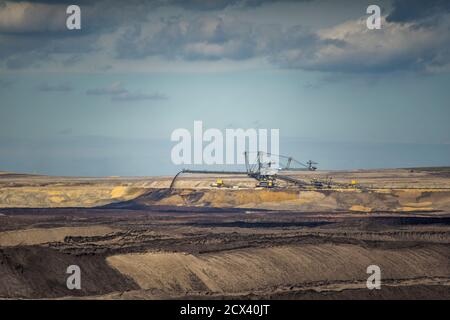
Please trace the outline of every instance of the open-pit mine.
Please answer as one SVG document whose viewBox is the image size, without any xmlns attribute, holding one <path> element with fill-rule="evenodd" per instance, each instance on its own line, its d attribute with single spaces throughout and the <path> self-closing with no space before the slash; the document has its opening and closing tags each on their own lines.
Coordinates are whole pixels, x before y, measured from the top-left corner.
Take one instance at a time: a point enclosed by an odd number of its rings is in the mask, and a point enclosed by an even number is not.
<svg viewBox="0 0 450 320">
<path fill-rule="evenodd" d="M 60 177 L 0 172 L 0 298 L 63 299 L 312 299 L 450 299 L 450 168 L 395 169 L 342 171 L 286 171 L 276 185 L 261 185 L 251 177 L 238 174 L 197 174 L 193 172 L 182 174 L 174 181 L 173 177 L 106 177 L 100 178 Z M 381 271 L 380 288 L 369 290 L 367 267 L 377 265 Z M 81 271 L 80 289 L 69 289 L 67 267 L 77 265 Z M 291 183 L 296 181 L 312 182 L 307 184 Z"/>
</svg>

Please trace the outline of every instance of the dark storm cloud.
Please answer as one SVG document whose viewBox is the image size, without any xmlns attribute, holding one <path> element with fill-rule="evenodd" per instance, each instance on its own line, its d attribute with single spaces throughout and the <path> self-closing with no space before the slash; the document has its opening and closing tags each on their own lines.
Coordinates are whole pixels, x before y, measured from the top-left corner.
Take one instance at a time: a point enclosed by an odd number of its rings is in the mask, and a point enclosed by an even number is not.
<svg viewBox="0 0 450 320">
<path fill-rule="evenodd" d="M 103 66 L 114 66 L 114 60 L 137 60 L 155 57 L 164 63 L 171 60 L 192 61 L 218 61 L 222 60 L 241 61 L 254 58 L 265 59 L 276 67 L 333 72 L 364 73 L 377 73 L 401 70 L 445 70 L 450 63 L 449 15 L 450 1 L 435 0 L 427 2 L 395 0 L 381 30 L 368 31 L 363 16 L 331 28 L 325 32 L 321 29 L 309 30 L 301 26 L 283 27 L 283 23 L 267 25 L 238 19 L 226 7 L 246 7 L 251 14 L 251 8 L 278 1 L 274 0 L 215 0 L 211 1 L 189 0 L 171 0 L 119 2 L 115 0 L 104 0 L 96 2 L 82 2 L 82 31 L 71 32 L 60 28 L 63 23 L 56 19 L 50 19 L 55 12 L 59 13 L 68 1 L 31 1 L 35 7 L 26 14 L 34 17 L 30 20 L 19 18 L 0 22 L 0 57 L 7 68 L 14 69 L 37 67 L 43 63 L 52 62 L 56 55 L 64 55 L 57 61 L 62 67 L 81 66 L 93 53 L 102 52 L 112 56 L 111 60 L 106 60 Z M 177 16 L 148 16 L 156 8 L 172 6 L 191 10 L 183 13 L 176 11 Z M 109 37 L 106 45 L 99 40 L 104 34 Z M 423 20 L 428 17 L 432 23 L 424 24 Z"/>
<path fill-rule="evenodd" d="M 79 4 L 77 5 L 84 4 L 88 4 L 94 2 L 91 0 L 78 0 L 74 1 L 66 0 L 0 0 L 0 6 L 2 2 L 14 2 L 18 3 L 25 2 L 36 4 L 49 4 L 53 5 L 64 4 Z"/>
<path fill-rule="evenodd" d="M 299 25 L 288 28 L 284 28 L 279 25 L 257 25 L 227 17 L 210 14 L 191 17 L 177 16 L 165 19 L 152 26 L 152 33 L 141 24 L 135 24 L 126 28 L 117 39 L 115 46 L 117 59 L 143 59 L 149 57 L 161 57 L 165 59 L 200 60 L 243 60 L 253 58 L 265 58 L 274 65 L 283 68 L 288 68 L 330 72 L 357 73 L 382 73 L 403 70 L 419 71 L 445 69 L 450 62 L 448 51 L 450 47 L 450 39 L 448 31 L 449 20 L 448 16 L 433 25 L 424 26 L 412 23 L 406 26 L 392 22 L 385 22 L 382 30 L 368 32 L 363 18 L 332 27 L 327 32 L 306 29 Z"/>
<path fill-rule="evenodd" d="M 180 7 L 187 10 L 207 11 L 210 10 L 221 10 L 231 6 L 250 7 L 256 7 L 267 3 L 304 1 L 302 2 L 314 1 L 312 0 L 128 0 L 127 3 L 133 5 L 146 4 L 156 8 L 157 7 L 173 6 Z M 64 0 L 11 0 L 14 2 L 25 2 L 47 4 L 56 5 L 60 4 L 67 5 L 73 4 L 82 5 L 89 5 L 94 2 L 91 0 L 80 0 L 76 1 Z M 116 0 L 101 0 L 97 3 L 106 3 L 110 6 L 114 6 L 119 7 L 124 4 L 124 1 Z"/>
<path fill-rule="evenodd" d="M 243 2 L 240 0 L 212 0 L 208 1 L 196 0 L 169 0 L 165 1 L 161 1 L 160 3 L 164 3 L 170 5 L 179 6 L 185 9 L 194 10 L 220 10 L 225 8 L 231 5 L 235 5 L 240 2 Z"/>
<path fill-rule="evenodd" d="M 185 9 L 190 10 L 197 10 L 201 11 L 214 10 L 221 10 L 231 6 L 246 7 L 257 7 L 269 3 L 284 2 L 288 2 L 313 1 L 311 0 L 211 0 L 207 1 L 203 0 L 163 0 L 161 1 L 157 1 L 161 4 L 163 3 L 165 4 L 179 6 Z"/>
<path fill-rule="evenodd" d="M 76 2 L 81 8 L 81 30 L 68 30 L 66 26 L 66 20 L 68 16 L 65 9 L 73 2 L 55 1 L 12 1 L 3 2 L 3 7 L 0 0 L 0 18 L 4 15 L 5 18 L 0 20 L 0 34 L 34 35 L 39 33 L 50 34 L 54 37 L 62 36 L 71 37 L 78 34 L 97 33 L 113 29 L 119 25 L 133 20 L 140 21 L 156 6 L 152 2 L 140 1 L 127 1 L 126 3 L 114 0 L 92 1 Z"/>
<path fill-rule="evenodd" d="M 215 60 L 227 58 L 237 60 L 254 57 L 258 50 L 256 42 L 257 38 L 254 33 L 251 25 L 233 21 L 226 21 L 220 17 L 210 16 L 201 16 L 193 19 L 184 19 L 180 16 L 162 20 L 157 31 L 150 35 L 143 31 L 141 26 L 136 24 L 126 29 L 119 38 L 116 44 L 116 50 L 118 58 L 139 59 L 151 56 L 162 56 L 168 58 L 182 58 L 188 60 Z"/>
<path fill-rule="evenodd" d="M 108 6 L 107 1 L 84 5 L 82 11 L 82 30 L 67 30 L 65 23 L 67 15 L 65 11 L 66 6 L 61 5 L 62 1 L 45 1 L 19 2 L 10 2 L 7 7 L 3 1 L 3 8 L 0 4 L 0 57 L 7 69 L 18 69 L 37 66 L 42 62 L 51 62 L 55 54 L 70 54 L 72 58 L 63 60 L 63 66 L 69 66 L 81 61 L 81 56 L 86 53 L 91 53 L 98 49 L 97 43 L 100 36 L 115 29 L 123 17 L 128 16 L 141 19 L 143 14 L 141 10 L 128 9 L 121 12 L 115 7 Z"/>
<path fill-rule="evenodd" d="M 32 35 L 26 34 L 18 36 L 14 36 L 10 35 L 0 35 L 0 57 L 5 63 L 7 69 L 18 69 L 37 66 L 44 62 L 52 61 L 53 56 L 59 54 L 67 54 L 71 56 L 62 63 L 65 65 L 73 65 L 81 61 L 81 57 L 87 53 L 91 53 L 97 50 L 97 44 L 98 34 L 89 34 L 81 36 L 74 36 L 70 37 L 60 36 L 53 36 L 48 34 Z"/>
<path fill-rule="evenodd" d="M 306 45 L 295 45 L 277 52 L 271 56 L 272 62 L 282 67 L 316 71 L 348 73 L 365 73 L 376 74 L 400 71 L 427 72 L 444 72 L 450 69 L 450 37 L 448 30 L 450 21 L 447 20 L 433 27 L 428 27 L 412 25 L 385 24 L 383 28 L 375 33 L 368 33 L 362 20 L 359 24 L 350 22 L 339 25 L 326 32 L 322 32 L 318 41 L 312 41 Z"/>
<path fill-rule="evenodd" d="M 426 0 L 428 1 L 420 0 L 395 0 L 393 3 L 393 9 L 391 13 L 387 16 L 386 20 L 390 22 L 413 22 L 425 18 L 432 17 L 450 12 L 450 1 L 446 0 Z"/>
</svg>

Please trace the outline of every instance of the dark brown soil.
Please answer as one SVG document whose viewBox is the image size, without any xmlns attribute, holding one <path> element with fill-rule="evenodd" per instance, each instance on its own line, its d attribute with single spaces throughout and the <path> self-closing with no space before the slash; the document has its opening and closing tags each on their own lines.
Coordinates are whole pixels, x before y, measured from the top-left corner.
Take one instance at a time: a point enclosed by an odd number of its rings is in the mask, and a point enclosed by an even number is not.
<svg viewBox="0 0 450 320">
<path fill-rule="evenodd" d="M 377 248 L 394 252 L 407 248 L 431 248 L 450 258 L 450 214 L 423 213 L 393 214 L 320 213 L 282 212 L 258 210 L 158 207 L 146 207 L 139 209 L 97 208 L 93 209 L 80 208 L 60 209 L 0 209 L 0 231 L 36 228 L 47 228 L 106 225 L 113 227 L 118 231 L 100 236 L 82 237 L 75 236 L 67 237 L 61 242 L 51 242 L 30 246 L 0 247 L 0 298 L 46 298 L 101 295 L 139 290 L 137 283 L 108 265 L 105 258 L 112 255 L 153 251 L 184 252 L 199 255 L 213 253 L 291 245 L 350 244 L 370 249 Z M 340 291 L 320 292 L 294 289 L 286 291 L 258 294 L 257 298 L 290 299 L 431 299 L 449 298 L 448 285 L 415 285 L 389 286 L 380 291 L 363 289 L 348 289 Z M 67 277 L 66 268 L 72 264 L 78 264 L 82 270 L 82 290 L 67 290 L 65 282 Z M 439 266 L 441 271 L 447 269 L 450 280 L 450 265 Z M 191 298 L 201 298 L 202 294 L 197 293 Z M 240 298 L 253 298 L 247 293 Z M 423 276 L 427 277 L 427 270 L 423 270 Z M 205 292 L 204 297 L 212 297 Z"/>
<path fill-rule="evenodd" d="M 134 282 L 108 266 L 102 255 L 74 255 L 45 247 L 33 246 L 25 246 L 21 247 L 1 248 L 0 255 L 0 298 L 51 298 L 71 295 L 75 296 L 96 295 L 114 291 L 125 291 L 139 288 Z M 69 265 L 78 265 L 82 273 L 82 285 L 81 290 L 67 290 L 66 281 L 67 277 L 66 270 Z"/>
</svg>

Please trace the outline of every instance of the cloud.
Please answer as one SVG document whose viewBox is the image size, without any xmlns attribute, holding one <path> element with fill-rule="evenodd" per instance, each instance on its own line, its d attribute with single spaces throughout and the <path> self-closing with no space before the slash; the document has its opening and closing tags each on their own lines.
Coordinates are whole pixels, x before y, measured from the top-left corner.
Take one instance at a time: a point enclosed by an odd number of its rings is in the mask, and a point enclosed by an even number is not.
<svg viewBox="0 0 450 320">
<path fill-rule="evenodd" d="M 149 1 L 133 0 L 129 1 L 125 4 L 121 1 L 112 0 L 90 1 L 87 0 L 69 1 L 5 1 L 0 0 L 0 33 L 13 33 L 17 34 L 42 33 L 50 33 L 63 34 L 67 36 L 71 36 L 82 33 L 83 34 L 101 31 L 108 29 L 120 23 L 129 18 L 134 18 L 138 20 L 145 18 L 147 12 L 155 7 L 155 1 Z M 68 15 L 66 11 L 69 4 L 75 4 L 80 6 L 81 10 L 81 30 L 68 30 L 66 26 L 66 22 Z"/>
<path fill-rule="evenodd" d="M 98 70 L 104 72 L 106 72 L 114 68 L 113 67 L 113 66 L 109 64 L 105 64 L 107 65 L 100 65 L 95 68 Z"/>
<path fill-rule="evenodd" d="M 165 95 L 158 93 L 151 94 L 135 93 L 126 92 L 124 93 L 112 96 L 112 100 L 115 101 L 134 101 L 153 100 L 164 100 L 169 99 Z"/>
<path fill-rule="evenodd" d="M 18 35 L 14 34 L 4 34 L 0 33 L 0 63 L 4 62 L 5 66 L 10 69 L 18 69 L 38 66 L 42 63 L 47 63 L 54 62 L 53 58 L 59 55 L 68 55 L 81 57 L 83 54 L 90 53 L 98 50 L 97 42 L 99 35 L 95 34 L 77 35 L 69 36 L 57 34 L 43 33 L 34 34 L 26 33 Z M 64 61 L 64 65 L 68 62 L 72 62 L 70 61 Z"/>
<path fill-rule="evenodd" d="M 434 71 L 447 67 L 450 63 L 450 55 L 447 54 L 450 48 L 450 35 L 448 31 L 450 24 L 450 19 L 446 18 L 442 24 L 434 27 L 419 26 L 411 23 L 395 23 L 383 21 L 381 30 L 367 30 L 365 18 L 355 21 L 349 21 L 331 28 L 320 30 L 317 34 L 318 38 L 307 46 L 300 45 L 285 49 L 274 54 L 273 61 L 283 67 L 332 72 L 365 73 L 381 73 L 401 70 Z"/>
<path fill-rule="evenodd" d="M 229 6 L 235 5 L 238 3 L 244 1 L 238 0 L 211 0 L 207 1 L 201 0 L 168 0 L 160 3 L 162 3 L 175 6 L 179 6 L 185 9 L 192 10 L 220 10 L 225 8 Z"/>
<path fill-rule="evenodd" d="M 71 54 L 68 58 L 64 59 L 62 63 L 63 63 L 64 66 L 72 66 L 77 64 L 82 61 L 83 55 L 81 54 Z"/>
<path fill-rule="evenodd" d="M 39 91 L 48 92 L 68 92 L 73 90 L 72 86 L 68 83 L 51 84 L 43 83 L 44 84 L 40 84 L 37 88 Z"/>
<path fill-rule="evenodd" d="M 270 3 L 285 2 L 313 1 L 311 0 L 150 0 L 146 1 L 138 0 L 128 0 L 127 2 L 134 6 L 141 5 L 144 3 L 151 6 L 155 9 L 163 7 L 179 7 L 186 10 L 197 11 L 203 11 L 222 10 L 230 7 L 245 8 L 262 6 L 262 5 Z M 69 0 L 28 0 L 27 2 L 35 4 L 53 4 L 66 5 L 73 4 L 73 1 Z M 124 2 L 119 0 L 99 0 L 98 3 L 107 4 L 113 7 L 123 5 Z M 92 1 L 86 0 L 79 0 L 75 3 L 82 6 L 92 4 Z M 21 0 L 8 0 L 12 2 L 26 2 Z"/>
<path fill-rule="evenodd" d="M 264 4 L 282 2 L 288 2 L 313 1 L 311 0 L 163 0 L 158 2 L 161 5 L 166 5 L 179 6 L 187 10 L 202 11 L 217 10 L 221 10 L 225 9 L 229 7 L 246 8 L 252 8 L 264 5 Z"/>
<path fill-rule="evenodd" d="M 152 25 L 151 33 L 142 25 L 135 25 L 123 30 L 116 43 L 117 57 L 121 59 L 142 59 L 155 56 L 170 60 L 181 59 L 186 61 L 199 60 L 242 60 L 263 57 L 276 66 L 283 68 L 292 68 L 328 72 L 361 73 L 381 73 L 402 70 L 437 72 L 447 70 L 450 59 L 447 53 L 450 47 L 449 16 L 445 16 L 439 24 L 432 26 L 410 23 L 399 23 L 383 20 L 381 30 L 369 30 L 366 26 L 366 18 L 351 20 L 329 28 L 312 31 L 298 25 L 286 29 L 278 25 L 255 25 L 228 17 L 207 15 L 189 19 L 179 16 L 160 21 L 157 25 Z"/>
<path fill-rule="evenodd" d="M 91 89 L 87 90 L 86 93 L 88 95 L 107 95 L 109 96 L 123 94 L 128 92 L 127 90 L 123 88 L 123 85 L 119 82 L 114 82 L 113 84 L 107 87 Z"/>
<path fill-rule="evenodd" d="M 15 3 L 7 1 L 0 8 L 0 32 L 13 33 L 47 32 L 60 32 L 66 30 L 66 7 L 59 5 L 51 5 L 38 3 L 22 2 Z"/>
<path fill-rule="evenodd" d="M 33 50 L 34 44 L 23 39 L 19 39 L 18 41 L 13 40 L 9 41 L 4 39 L 4 37 L 0 36 L 0 64 L 2 61 L 7 69 L 20 69 L 30 67 L 38 67 L 41 61 L 45 60 L 48 55 L 47 53 L 39 50 Z M 39 43 L 35 45 L 40 46 Z"/>
<path fill-rule="evenodd" d="M 71 70 L 84 65 L 90 70 L 102 71 L 130 65 L 149 66 L 157 64 L 160 69 L 174 61 L 188 65 L 189 63 L 222 61 L 243 64 L 248 60 L 268 63 L 275 67 L 310 70 L 332 73 L 382 73 L 395 71 L 438 72 L 450 72 L 450 32 L 450 5 L 448 1 L 432 0 L 425 6 L 422 1 L 392 0 L 392 9 L 383 21 L 381 30 L 367 30 L 365 23 L 366 15 L 329 27 L 310 30 L 300 24 L 294 25 L 283 23 L 283 16 L 275 13 L 270 17 L 271 24 L 265 24 L 262 19 L 246 19 L 255 7 L 278 1 L 274 0 L 215 0 L 206 2 L 198 0 L 163 0 L 147 1 L 133 0 L 129 3 L 107 0 L 82 5 L 83 22 L 82 33 L 72 33 L 59 30 L 59 22 L 51 18 L 58 8 L 67 6 L 67 1 L 43 1 L 32 2 L 8 2 L 0 8 L 0 18 L 6 12 L 13 13 L 10 18 L 0 21 L 0 58 L 7 69 L 44 68 L 50 65 Z M 88 90 L 89 95 L 108 95 L 110 88 Z M 28 22 L 29 8 L 39 8 L 38 17 L 32 17 Z M 236 8 L 246 7 L 245 15 L 238 14 Z M 93 57 L 102 62 L 93 66 L 90 61 Z M 280 9 L 284 1 L 279 1 Z"/>
<path fill-rule="evenodd" d="M 421 0 L 394 0 L 393 3 L 393 9 L 389 14 L 386 19 L 389 22 L 413 22 L 422 19 L 426 18 L 435 17 L 443 14 L 450 13 L 450 1 L 446 0 L 429 0 L 425 1 Z"/>
<path fill-rule="evenodd" d="M 121 82 L 115 82 L 107 87 L 98 88 L 87 90 L 86 93 L 88 95 L 92 95 L 107 96 L 111 97 L 111 101 L 124 102 L 129 101 L 129 102 L 133 101 L 156 100 L 165 100 L 169 98 L 167 96 L 160 93 L 155 93 L 149 94 L 138 92 L 130 92 L 129 90 L 125 89 Z"/>
<path fill-rule="evenodd" d="M 188 60 L 215 60 L 227 58 L 237 60 L 246 59 L 254 56 L 257 48 L 251 24 L 216 16 L 198 16 L 194 18 L 172 17 L 161 21 L 157 24 L 151 26 L 152 30 L 143 30 L 142 26 L 137 24 L 124 29 L 116 43 L 117 57 L 121 59 L 141 59 L 151 56 L 161 56 L 171 59 L 180 58 Z"/>
<path fill-rule="evenodd" d="M 187 61 L 218 60 L 226 59 L 236 61 L 255 58 L 264 58 L 275 66 L 283 68 L 292 68 L 328 72 L 359 73 L 383 73 L 404 70 L 422 72 L 448 72 L 450 62 L 450 15 L 446 14 L 450 5 L 448 1 L 432 0 L 428 8 L 422 2 L 412 1 L 409 7 L 404 0 L 394 0 L 393 9 L 383 21 L 381 30 L 369 30 L 366 26 L 366 16 L 348 21 L 325 29 L 309 30 L 299 25 L 285 28 L 280 25 L 268 25 L 252 23 L 236 19 L 227 14 L 215 15 L 200 15 L 189 18 L 181 16 L 164 19 L 150 27 L 140 24 L 128 27 L 118 38 L 116 44 L 117 59 L 143 59 L 149 57 L 159 57 L 170 60 L 179 59 Z M 424 24 L 422 18 L 433 16 L 433 23 Z M 417 8 L 424 9 L 421 14 L 416 13 Z M 220 0 L 216 5 L 223 4 Z"/>
<path fill-rule="evenodd" d="M 59 63 L 61 67 L 66 67 L 74 64 L 75 60 L 62 60 L 57 58 L 61 55 L 77 55 L 82 58 L 86 58 L 85 54 L 100 50 L 99 40 L 103 34 L 113 32 L 115 28 L 125 21 L 130 20 L 144 20 L 145 14 L 153 5 L 136 0 L 124 6 L 120 3 L 112 0 L 107 0 L 95 2 L 85 0 L 76 2 L 82 7 L 82 30 L 67 30 L 66 25 L 66 8 L 70 3 L 66 1 L 0 1 L 0 66 L 3 61 L 5 68 L 12 69 L 34 68 L 44 65 Z M 134 8 L 132 3 L 138 3 Z"/>
</svg>

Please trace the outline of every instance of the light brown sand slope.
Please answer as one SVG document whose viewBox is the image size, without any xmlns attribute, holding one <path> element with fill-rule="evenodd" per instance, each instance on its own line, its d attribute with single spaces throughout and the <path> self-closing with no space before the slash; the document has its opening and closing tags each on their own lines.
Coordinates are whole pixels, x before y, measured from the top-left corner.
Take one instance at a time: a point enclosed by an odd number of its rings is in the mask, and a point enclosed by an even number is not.
<svg viewBox="0 0 450 320">
<path fill-rule="evenodd" d="M 255 290 L 305 284 L 318 283 L 326 279 L 328 283 L 363 281 L 367 280 L 366 267 L 372 264 L 380 265 L 382 272 L 382 277 L 386 279 L 405 279 L 442 277 L 449 279 L 450 273 L 449 250 L 440 246 L 430 247 L 425 249 L 419 248 L 389 250 L 369 249 L 353 245 L 339 245 L 324 244 L 320 245 L 286 246 L 240 250 L 204 255 L 195 255 L 179 253 L 154 253 L 118 255 L 107 258 L 107 262 L 117 270 L 133 279 L 143 289 L 154 289 L 172 294 L 181 294 L 191 291 L 203 291 L 221 293 L 240 293 Z"/>
<path fill-rule="evenodd" d="M 154 189 L 131 201 L 140 205 L 159 205 L 192 206 L 229 208 L 255 208 L 279 210 L 324 211 L 359 211 L 363 212 L 380 211 L 396 212 L 429 211 L 441 210 L 450 211 L 450 190 L 444 189 L 402 189 L 398 190 L 380 189 L 366 191 L 351 189 L 313 190 L 283 189 L 242 189 L 238 190 L 222 189 L 201 190 L 191 189 L 178 189 L 174 190 L 160 189 Z"/>
</svg>

